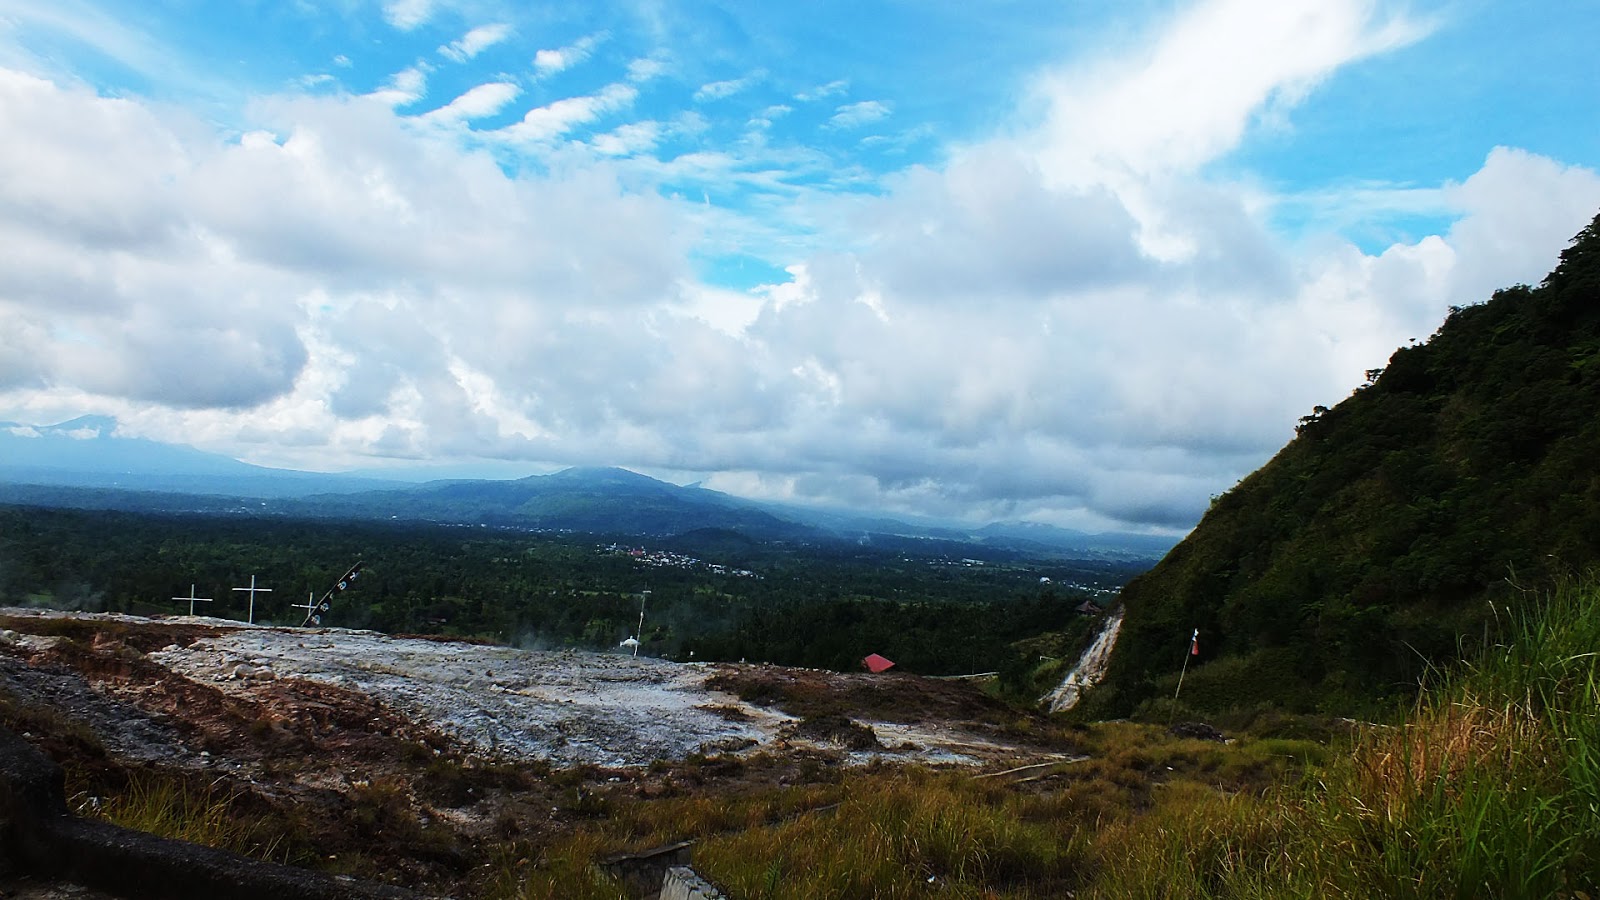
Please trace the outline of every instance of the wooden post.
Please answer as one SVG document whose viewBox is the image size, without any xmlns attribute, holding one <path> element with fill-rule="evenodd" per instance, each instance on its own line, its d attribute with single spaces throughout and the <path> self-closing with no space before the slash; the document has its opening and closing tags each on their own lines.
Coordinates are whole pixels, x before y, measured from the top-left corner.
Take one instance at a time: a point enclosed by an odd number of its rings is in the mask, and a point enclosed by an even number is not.
<svg viewBox="0 0 1600 900">
<path fill-rule="evenodd" d="M 1180 676 L 1174 696 L 1175 701 L 1178 699 L 1181 689 L 1184 676 L 1186 673 L 1187 664 L 1191 656 L 1198 655 L 1198 629 L 1196 628 L 1193 635 L 1190 646 L 1187 650 L 1184 656 L 1183 666 L 1180 671 Z"/>
</svg>

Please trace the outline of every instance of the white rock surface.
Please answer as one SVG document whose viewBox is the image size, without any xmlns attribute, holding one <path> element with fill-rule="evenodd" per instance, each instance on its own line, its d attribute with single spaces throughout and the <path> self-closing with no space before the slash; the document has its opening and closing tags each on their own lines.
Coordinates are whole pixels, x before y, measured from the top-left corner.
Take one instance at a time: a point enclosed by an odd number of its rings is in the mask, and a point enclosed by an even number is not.
<svg viewBox="0 0 1600 900">
<path fill-rule="evenodd" d="M 271 629 L 243 629 L 215 637 L 205 648 L 166 649 L 150 654 L 151 659 L 193 679 L 243 681 L 291 677 L 323 682 L 368 694 L 411 718 L 434 725 L 482 754 L 517 759 L 547 758 L 562 764 L 644 765 L 658 758 L 682 758 L 709 741 L 735 737 L 767 742 L 786 717 L 755 713 L 753 722 L 733 723 L 701 706 L 739 702 L 706 689 L 707 667 L 625 656 L 572 652 L 532 651 L 415 639 L 397 639 L 374 633 L 351 631 L 295 632 Z"/>
</svg>

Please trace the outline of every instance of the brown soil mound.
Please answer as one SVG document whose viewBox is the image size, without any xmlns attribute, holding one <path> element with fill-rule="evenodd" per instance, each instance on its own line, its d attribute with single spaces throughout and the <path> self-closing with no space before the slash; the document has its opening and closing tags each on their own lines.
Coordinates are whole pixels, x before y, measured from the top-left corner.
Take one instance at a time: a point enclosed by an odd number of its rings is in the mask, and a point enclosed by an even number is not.
<svg viewBox="0 0 1600 900">
<path fill-rule="evenodd" d="M 987 730 L 997 723 L 1023 718 L 1039 718 L 1035 713 L 1016 710 L 964 680 L 945 680 L 900 673 L 856 674 L 762 666 L 726 666 L 706 681 L 708 686 L 737 696 L 746 702 L 774 708 L 801 718 L 831 714 L 840 714 L 861 719 L 910 724 L 928 721 L 975 725 Z"/>
</svg>

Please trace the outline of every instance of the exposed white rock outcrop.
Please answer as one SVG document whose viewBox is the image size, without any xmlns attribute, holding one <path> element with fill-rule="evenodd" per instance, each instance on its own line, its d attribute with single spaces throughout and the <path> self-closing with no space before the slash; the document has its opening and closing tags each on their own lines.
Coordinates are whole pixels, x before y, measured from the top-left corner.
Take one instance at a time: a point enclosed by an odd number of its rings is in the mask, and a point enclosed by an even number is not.
<svg viewBox="0 0 1600 900">
<path fill-rule="evenodd" d="M 1041 704 L 1047 704 L 1050 712 L 1054 713 L 1070 709 L 1078 703 L 1084 691 L 1100 681 L 1103 677 L 1122 622 L 1122 614 L 1120 610 L 1108 617 L 1103 628 L 1080 658 L 1078 662 L 1057 687 L 1040 699 Z"/>
</svg>

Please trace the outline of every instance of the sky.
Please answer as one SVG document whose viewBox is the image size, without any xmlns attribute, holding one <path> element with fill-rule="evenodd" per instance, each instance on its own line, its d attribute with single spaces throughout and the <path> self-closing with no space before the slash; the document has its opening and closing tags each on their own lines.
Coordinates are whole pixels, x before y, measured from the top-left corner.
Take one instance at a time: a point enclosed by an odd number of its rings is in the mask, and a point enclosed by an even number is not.
<svg viewBox="0 0 1600 900">
<path fill-rule="evenodd" d="M 87 414 L 115 417 L 121 434 L 197 446 L 258 464 L 323 471 L 436 469 L 512 478 L 577 465 L 613 465 L 752 497 L 967 521 L 1022 520 L 1082 529 L 1182 533 L 1222 493 L 1277 452 L 1312 406 L 1338 403 L 1399 346 L 1431 335 L 1450 307 L 1484 301 L 1496 288 L 1539 281 L 1600 207 L 1599 6 L 1590 0 L 1056 0 L 819 0 L 786 4 L 635 0 L 523 3 L 494 0 L 0 0 L 0 420 L 44 425 Z"/>
</svg>

